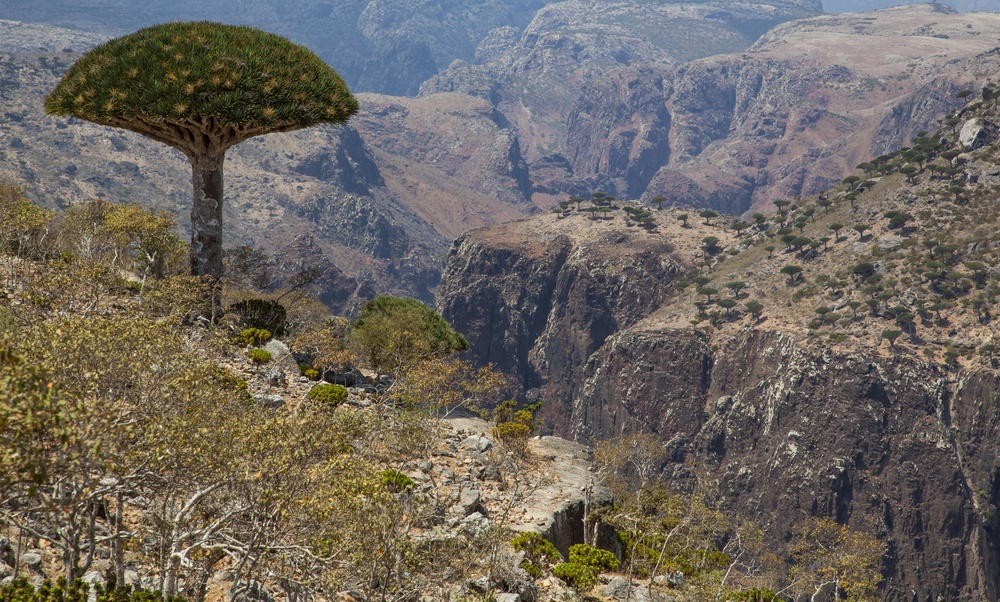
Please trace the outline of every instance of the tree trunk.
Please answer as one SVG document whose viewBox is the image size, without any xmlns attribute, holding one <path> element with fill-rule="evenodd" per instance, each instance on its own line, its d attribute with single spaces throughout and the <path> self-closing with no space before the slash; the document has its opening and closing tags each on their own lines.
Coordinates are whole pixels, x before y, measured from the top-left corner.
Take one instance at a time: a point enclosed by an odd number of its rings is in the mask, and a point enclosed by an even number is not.
<svg viewBox="0 0 1000 602">
<path fill-rule="evenodd" d="M 176 552 L 172 552 L 168 560 L 163 581 L 162 598 L 166 601 L 169 597 L 177 595 L 178 579 L 181 562 L 181 556 Z"/>
<path fill-rule="evenodd" d="M 125 585 L 124 576 L 125 567 L 124 558 L 124 540 L 123 518 L 124 494 L 119 490 L 116 494 L 115 527 L 115 536 L 112 542 L 112 558 L 114 570 L 115 582 L 115 586 L 122 587 Z"/>
<path fill-rule="evenodd" d="M 191 274 L 198 276 L 208 275 L 218 281 L 222 274 L 223 180 L 224 152 L 216 153 L 207 153 L 197 156 L 189 156 L 193 175 L 193 200 L 191 216 Z"/>
</svg>

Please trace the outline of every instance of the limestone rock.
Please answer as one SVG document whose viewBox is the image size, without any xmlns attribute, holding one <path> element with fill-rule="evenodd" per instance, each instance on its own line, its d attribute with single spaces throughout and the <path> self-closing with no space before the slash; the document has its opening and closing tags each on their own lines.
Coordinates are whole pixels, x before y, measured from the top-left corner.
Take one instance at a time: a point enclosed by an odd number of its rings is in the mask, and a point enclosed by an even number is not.
<svg viewBox="0 0 1000 602">
<path fill-rule="evenodd" d="M 96 602 L 97 598 L 97 588 L 106 588 L 107 582 L 103 574 L 98 571 L 90 571 L 81 578 L 81 581 L 89 586 L 88 595 L 88 602 Z"/>
<path fill-rule="evenodd" d="M 459 445 L 461 449 L 483 453 L 487 452 L 492 448 L 493 444 L 489 439 L 480 435 L 471 435 L 462 441 Z"/>
<path fill-rule="evenodd" d="M 584 542 L 583 524 L 585 505 L 592 510 L 611 502 L 611 493 L 603 487 L 595 486 L 590 450 L 581 444 L 556 437 L 547 436 L 531 440 L 529 444 L 529 451 L 536 456 L 545 459 L 551 473 L 551 478 L 547 479 L 525 499 L 514 507 L 515 517 L 519 511 L 528 520 L 511 526 L 516 531 L 538 532 L 555 545 L 563 556 L 567 558 L 570 545 Z M 611 531 L 599 530 L 597 545 L 617 553 L 617 540 Z"/>
<path fill-rule="evenodd" d="M 617 576 L 612 578 L 608 584 L 602 588 L 601 592 L 603 596 L 626 602 L 674 602 L 674 597 L 650 591 L 647 584 L 638 580 L 633 580 L 630 587 L 629 582 L 625 577 Z"/>
<path fill-rule="evenodd" d="M 467 516 L 473 513 L 482 511 L 480 492 L 478 488 L 468 487 L 464 487 L 461 492 L 460 496 L 460 500 L 457 507 L 463 516 Z"/>
<path fill-rule="evenodd" d="M 981 118 L 973 118 L 964 123 L 959 135 L 959 141 L 962 146 L 968 150 L 972 150 L 990 144 L 995 141 L 1000 130 L 996 124 Z"/>
<path fill-rule="evenodd" d="M 20 555 L 19 562 L 20 566 L 33 571 L 42 571 L 42 555 L 36 552 L 25 552 Z"/>
<path fill-rule="evenodd" d="M 275 394 L 259 394 L 257 395 L 253 395 L 254 402 L 262 407 L 269 408 L 280 408 L 285 406 L 285 400 L 283 396 Z"/>
<path fill-rule="evenodd" d="M 298 374 L 299 370 L 298 365 L 293 356 L 288 346 L 278 339 L 272 338 L 262 348 L 271 354 L 272 359 L 268 366 L 274 372 L 280 371 L 284 373 L 281 377 L 282 382 L 284 379 L 284 374 Z"/>
</svg>

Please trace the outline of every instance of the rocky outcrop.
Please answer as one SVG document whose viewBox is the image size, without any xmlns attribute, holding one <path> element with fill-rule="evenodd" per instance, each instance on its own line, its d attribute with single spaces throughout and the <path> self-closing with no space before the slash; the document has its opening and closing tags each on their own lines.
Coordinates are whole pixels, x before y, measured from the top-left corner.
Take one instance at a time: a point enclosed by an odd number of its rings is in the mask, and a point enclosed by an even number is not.
<svg viewBox="0 0 1000 602">
<path fill-rule="evenodd" d="M 620 553 L 620 545 L 612 529 L 598 527 L 594 534 L 584 534 L 587 512 L 612 504 L 612 494 L 606 487 L 595 485 L 596 481 L 591 450 L 581 444 L 556 437 L 546 436 L 532 439 L 529 443 L 530 452 L 551 465 L 549 477 L 539 481 L 536 487 L 528 492 L 524 499 L 514 510 L 515 515 L 520 512 L 520 523 L 512 527 L 516 531 L 538 532 L 554 544 L 564 558 L 568 558 L 570 545 L 593 541 L 596 546 Z"/>
<path fill-rule="evenodd" d="M 506 451 L 493 446 L 491 424 L 479 418 L 459 417 L 445 420 L 455 433 L 446 437 L 458 454 L 458 461 L 452 460 L 448 453 L 439 454 L 435 464 L 427 470 L 437 473 L 445 486 L 455 483 L 457 503 L 448 511 L 464 519 L 477 513 L 493 521 L 505 521 L 513 531 L 539 533 L 552 542 L 565 558 L 571 545 L 588 542 L 619 553 L 619 544 L 613 530 L 599 527 L 585 535 L 586 514 L 612 503 L 611 491 L 599 484 L 590 448 L 579 443 L 551 436 L 535 437 L 528 441 L 527 450 L 534 464 L 531 473 L 505 474 L 517 484 L 511 488 L 497 462 Z M 414 473 L 417 480 L 428 480 L 424 473 Z"/>
<path fill-rule="evenodd" d="M 980 118 L 975 118 L 965 122 L 959 134 L 959 142 L 966 150 L 973 150 L 989 144 L 995 141 L 1000 130 L 997 125 L 993 123 Z"/>
<path fill-rule="evenodd" d="M 603 220 L 589 220 L 579 215 L 563 219 L 547 216 L 471 232 L 458 239 L 450 252 L 438 299 L 439 312 L 458 330 L 467 335 L 476 359 L 494 364 L 497 369 L 518 376 L 523 390 L 541 388 L 547 412 L 568 415 L 570 408 L 567 401 L 577 396 L 585 363 L 612 333 L 638 321 L 664 301 L 681 269 L 670 244 L 637 228 L 630 230 Z"/>
</svg>

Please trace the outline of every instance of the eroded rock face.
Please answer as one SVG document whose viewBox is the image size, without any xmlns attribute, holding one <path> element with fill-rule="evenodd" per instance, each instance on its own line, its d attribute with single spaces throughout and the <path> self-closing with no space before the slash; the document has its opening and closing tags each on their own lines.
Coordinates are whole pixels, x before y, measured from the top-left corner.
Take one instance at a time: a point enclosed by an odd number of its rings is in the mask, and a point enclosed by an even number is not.
<svg viewBox="0 0 1000 602">
<path fill-rule="evenodd" d="M 569 413 L 568 401 L 577 395 L 586 361 L 614 331 L 632 324 L 662 303 L 681 267 L 671 255 L 673 249 L 670 243 L 636 228 L 628 230 L 578 216 L 563 219 L 547 216 L 470 232 L 457 240 L 450 252 L 437 303 L 442 315 L 469 339 L 475 357 L 521 379 L 523 389 L 541 388 L 548 412 Z"/>
<path fill-rule="evenodd" d="M 790 338 L 774 331 L 748 330 L 714 353 L 696 341 L 690 330 L 656 332 L 634 327 L 617 335 L 591 360 L 583 395 L 574 405 L 573 424 L 579 437 L 606 437 L 622 432 L 656 432 L 668 445 L 675 463 L 695 459 L 719 483 L 732 508 L 756 517 L 776 541 L 788 537 L 796 524 L 807 516 L 822 515 L 870 532 L 887 542 L 885 599 L 903 599 L 911 591 L 921 592 L 919 600 L 979 595 L 991 600 L 997 595 L 1000 570 L 997 507 L 1000 503 L 1000 471 L 995 440 L 1000 434 L 1000 416 L 987 400 L 1000 381 L 991 374 L 960 374 L 956 379 L 939 370 L 898 362 L 886 362 L 858 354 L 844 355 L 807 351 Z"/>
<path fill-rule="evenodd" d="M 518 135 L 488 101 L 463 95 L 443 93 L 414 99 L 365 94 L 358 97 L 363 110 L 352 122 L 375 152 L 389 189 L 408 207 L 434 226 L 442 235 L 452 239 L 472 228 L 517 218 L 536 210 L 530 201 L 531 188 L 528 169 L 522 156 Z"/>
<path fill-rule="evenodd" d="M 693 461 L 718 488 L 730 510 L 756 518 L 774 545 L 787 541 L 796 525 L 808 516 L 829 516 L 886 542 L 884 600 L 995 599 L 1000 593 L 1000 410 L 995 402 L 1000 376 L 994 371 L 960 371 L 910 357 L 880 355 L 873 348 L 843 353 L 808 344 L 805 338 L 782 332 L 780 325 L 750 326 L 723 336 L 657 323 L 656 307 L 670 300 L 670 267 L 661 267 L 659 286 L 625 276 L 657 272 L 641 259 L 648 250 L 631 239 L 622 241 L 616 255 L 596 237 L 570 236 L 569 221 L 546 216 L 549 238 L 523 223 L 521 238 L 498 228 L 470 233 L 452 251 L 442 288 L 441 309 L 450 322 L 469 333 L 474 356 L 524 376 L 525 386 L 540 386 L 545 404 L 562 409 L 545 416 L 548 423 L 586 443 L 624 433 L 656 433 L 669 451 L 668 475 L 684 475 Z M 611 287 L 598 285 L 613 265 L 622 273 Z M 646 294 L 641 303 L 631 301 L 637 294 Z"/>
<path fill-rule="evenodd" d="M 514 44 L 510 31 L 501 32 L 484 48 L 481 65 L 457 62 L 426 82 L 421 93 L 460 92 L 490 100 L 515 128 L 532 173 L 534 202 L 545 208 L 580 190 L 602 190 L 627 199 L 666 195 L 675 206 L 700 205 L 736 214 L 761 208 L 776 199 L 812 194 L 828 188 L 853 171 L 856 164 L 906 144 L 921 130 L 935 131 L 941 117 L 963 106 L 956 93 L 1000 73 L 1000 58 L 991 53 L 1000 18 L 987 12 L 969 28 L 965 16 L 936 4 L 901 7 L 865 14 L 826 15 L 778 24 L 790 18 L 808 16 L 808 7 L 776 6 L 769 17 L 774 28 L 755 41 L 731 29 L 754 10 L 745 4 L 655 5 L 630 6 L 565 1 L 542 8 Z"/>
</svg>

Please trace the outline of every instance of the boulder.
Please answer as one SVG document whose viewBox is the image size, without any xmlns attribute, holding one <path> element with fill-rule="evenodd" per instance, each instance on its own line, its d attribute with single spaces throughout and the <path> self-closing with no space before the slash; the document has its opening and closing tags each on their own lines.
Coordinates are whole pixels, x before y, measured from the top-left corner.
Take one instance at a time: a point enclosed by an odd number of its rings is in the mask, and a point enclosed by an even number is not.
<svg viewBox="0 0 1000 602">
<path fill-rule="evenodd" d="M 0 537 L 0 560 L 10 565 L 14 564 L 14 552 L 12 547 L 8 538 L 4 537 Z"/>
<path fill-rule="evenodd" d="M 254 403 L 265 408 L 280 408 L 285 406 L 285 400 L 281 395 L 265 394 L 258 395 L 254 395 L 253 398 Z"/>
<path fill-rule="evenodd" d="M 299 374 L 300 372 L 298 364 L 288 346 L 279 340 L 271 338 L 262 348 L 271 354 L 272 360 L 268 365 L 269 370 L 269 374 L 276 372 L 282 372 L 285 374 Z"/>
<path fill-rule="evenodd" d="M 481 501 L 480 492 L 478 488 L 466 487 L 461 490 L 460 500 L 457 506 L 463 516 L 467 516 L 475 512 L 483 512 Z"/>
<path fill-rule="evenodd" d="M 459 445 L 461 449 L 483 453 L 489 451 L 492 447 L 492 442 L 488 439 L 480 435 L 472 435 L 462 441 Z"/>
<path fill-rule="evenodd" d="M 960 132 L 959 141 L 962 146 L 969 150 L 976 149 L 989 144 L 995 141 L 1000 130 L 996 124 L 981 118 L 974 118 L 965 122 Z"/>
<path fill-rule="evenodd" d="M 270 387 L 283 387 L 286 383 L 286 374 L 283 370 L 276 368 L 266 371 L 266 376 Z"/>
<path fill-rule="evenodd" d="M 625 602 L 673 602 L 674 598 L 669 596 L 650 591 L 648 585 L 637 580 L 633 580 L 630 587 L 628 580 L 620 576 L 615 576 L 601 591 L 602 595 L 606 597 Z"/>
<path fill-rule="evenodd" d="M 365 392 L 374 392 L 378 389 L 371 385 L 370 380 L 359 370 L 355 368 L 351 368 L 343 370 L 326 370 L 323 375 L 323 380 L 332 384 L 338 384 L 350 388 L 355 387 L 359 387 Z"/>
<path fill-rule="evenodd" d="M 40 554 L 35 552 L 28 552 L 21 554 L 19 561 L 21 566 L 33 571 L 41 572 L 42 568 L 42 558 Z"/>
<path fill-rule="evenodd" d="M 96 602 L 98 593 L 97 588 L 106 588 L 107 581 L 103 575 L 98 571 L 90 571 L 81 578 L 81 581 L 89 586 L 87 602 Z"/>
<path fill-rule="evenodd" d="M 522 602 L 522 599 L 520 595 L 516 593 L 501 593 L 496 595 L 492 598 L 494 598 L 495 602 Z"/>
<path fill-rule="evenodd" d="M 460 524 L 458 528 L 459 531 L 468 533 L 473 536 L 477 536 L 489 527 L 489 520 L 482 514 L 478 512 L 474 512 L 463 520 Z"/>
</svg>

